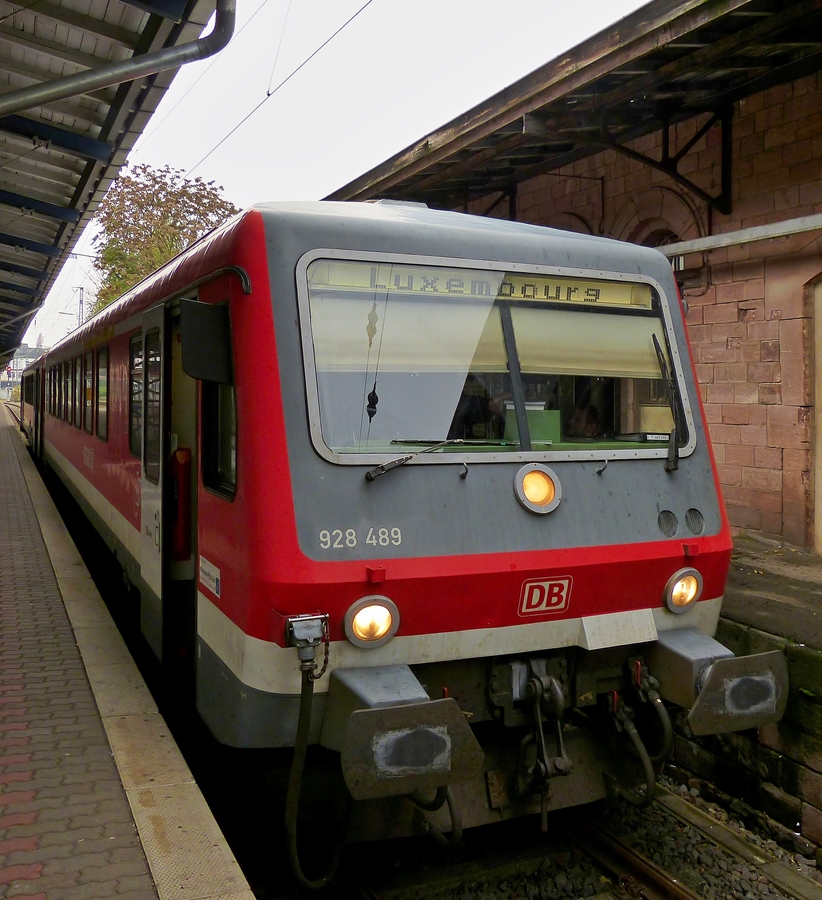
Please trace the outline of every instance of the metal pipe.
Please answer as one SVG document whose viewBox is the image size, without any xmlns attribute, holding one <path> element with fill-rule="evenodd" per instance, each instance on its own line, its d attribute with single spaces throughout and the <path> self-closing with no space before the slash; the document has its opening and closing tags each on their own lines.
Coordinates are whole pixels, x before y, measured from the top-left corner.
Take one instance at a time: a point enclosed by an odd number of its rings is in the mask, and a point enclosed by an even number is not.
<svg viewBox="0 0 822 900">
<path fill-rule="evenodd" d="M 789 236 L 815 230 L 822 230 L 822 213 L 806 216 L 714 235 L 689 241 L 679 242 L 657 248 L 667 257 L 681 256 L 693 252 L 708 251 L 763 240 Z"/>
<path fill-rule="evenodd" d="M 212 31 L 205 37 L 177 46 L 165 48 L 62 78 L 45 82 L 0 95 L 0 117 L 5 116 L 62 99 L 129 81 L 210 57 L 224 48 L 233 36 L 236 16 L 236 0 L 217 0 L 215 22 Z"/>
</svg>

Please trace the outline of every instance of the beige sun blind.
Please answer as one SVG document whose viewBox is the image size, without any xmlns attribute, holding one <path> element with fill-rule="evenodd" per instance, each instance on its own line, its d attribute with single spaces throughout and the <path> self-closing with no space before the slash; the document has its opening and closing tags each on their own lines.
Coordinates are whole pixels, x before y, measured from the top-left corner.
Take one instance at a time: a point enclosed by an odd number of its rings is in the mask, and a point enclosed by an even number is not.
<svg viewBox="0 0 822 900">
<path fill-rule="evenodd" d="M 492 301 L 447 303 L 415 297 L 407 300 L 394 296 L 374 303 L 372 298 L 319 296 L 310 299 L 311 324 L 316 366 L 319 371 L 364 371 L 378 365 L 381 371 L 415 372 L 428 371 L 453 371 L 466 372 L 473 368 L 489 371 L 506 371 L 506 360 L 498 311 L 492 305 Z"/>
<path fill-rule="evenodd" d="M 602 313 L 588 314 L 562 310 L 513 306 L 511 311 L 518 354 L 522 371 L 528 373 L 579 375 L 592 375 L 606 377 L 661 378 L 660 371 L 652 337 L 655 333 L 667 357 L 666 343 L 661 322 L 657 318 Z"/>
</svg>

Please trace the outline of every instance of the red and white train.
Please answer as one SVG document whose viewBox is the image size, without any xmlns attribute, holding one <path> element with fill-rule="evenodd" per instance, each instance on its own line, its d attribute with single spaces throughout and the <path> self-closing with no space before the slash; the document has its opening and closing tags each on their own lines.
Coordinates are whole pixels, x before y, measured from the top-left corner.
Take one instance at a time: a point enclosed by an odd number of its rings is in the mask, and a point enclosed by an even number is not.
<svg viewBox="0 0 822 900">
<path fill-rule="evenodd" d="M 713 639 L 732 549 L 675 283 L 668 261 L 655 250 L 532 226 L 382 201 L 374 204 L 280 203 L 254 207 L 205 237 L 58 344 L 25 373 L 21 416 L 34 454 L 64 481 L 140 591 L 142 633 L 161 659 L 189 640 L 196 663 L 196 708 L 218 740 L 237 747 L 296 747 L 287 807 L 292 837 L 306 743 L 336 751 L 353 803 L 348 838 L 413 832 L 424 814 L 448 831 L 449 812 L 466 826 L 586 802 L 616 791 L 642 803 L 651 797 L 655 768 L 670 747 L 669 705 L 689 709 L 688 724 L 697 735 L 751 727 L 778 719 L 787 698 L 787 668 L 780 652 L 739 658 Z"/>
</svg>

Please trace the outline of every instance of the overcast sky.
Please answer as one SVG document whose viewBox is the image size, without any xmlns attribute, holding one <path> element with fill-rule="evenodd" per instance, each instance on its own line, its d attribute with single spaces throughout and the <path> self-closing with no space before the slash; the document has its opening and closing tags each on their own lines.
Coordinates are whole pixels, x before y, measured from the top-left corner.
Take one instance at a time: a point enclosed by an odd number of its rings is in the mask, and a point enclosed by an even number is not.
<svg viewBox="0 0 822 900">
<path fill-rule="evenodd" d="M 225 196 L 239 206 L 277 199 L 320 199 L 513 82 L 643 5 L 639 0 L 422 0 L 412 3 L 389 0 L 259 0 L 238 0 L 237 28 L 231 44 L 216 58 L 182 68 L 130 157 L 130 162 L 172 166 L 223 186 Z M 33 345 L 40 333 L 49 347 L 76 326 L 81 286 L 87 298 L 94 292 L 93 249 L 88 232 L 77 244 L 77 257 L 68 262 L 23 340 Z M 304 62 L 343 25 L 342 30 L 310 60 Z"/>
</svg>

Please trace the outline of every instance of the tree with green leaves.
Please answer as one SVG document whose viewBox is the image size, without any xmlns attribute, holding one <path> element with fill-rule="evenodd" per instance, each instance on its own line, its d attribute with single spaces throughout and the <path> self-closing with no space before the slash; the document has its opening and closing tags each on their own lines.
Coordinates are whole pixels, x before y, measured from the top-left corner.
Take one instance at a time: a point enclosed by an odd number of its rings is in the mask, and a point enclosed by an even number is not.
<svg viewBox="0 0 822 900">
<path fill-rule="evenodd" d="M 90 313 L 96 313 L 205 234 L 239 211 L 233 204 L 222 197 L 223 188 L 201 178 L 187 179 L 183 171 L 166 166 L 155 168 L 148 165 L 137 165 L 119 177 L 110 188 L 95 213 L 95 221 L 101 232 L 95 236 L 96 255 L 94 266 L 101 275 L 100 287 Z"/>
</svg>

